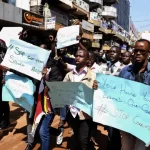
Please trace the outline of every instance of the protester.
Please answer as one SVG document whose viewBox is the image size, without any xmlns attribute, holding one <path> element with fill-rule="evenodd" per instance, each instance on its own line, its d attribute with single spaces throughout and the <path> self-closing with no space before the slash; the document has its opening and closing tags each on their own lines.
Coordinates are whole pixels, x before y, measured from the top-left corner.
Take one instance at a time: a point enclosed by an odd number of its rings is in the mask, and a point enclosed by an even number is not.
<svg viewBox="0 0 150 150">
<path fill-rule="evenodd" d="M 9 127 L 10 125 L 10 118 L 9 114 L 10 116 L 10 111 L 9 102 L 6 102 L 2 101 L 2 87 L 4 83 L 5 73 L 7 72 L 0 70 L 0 83 L 1 81 L 0 88 L 0 129 L 5 129 Z M 4 42 L 1 38 L 0 41 L 0 63 L 1 63 L 4 57 L 7 50 L 7 47 L 5 41 Z"/>
<path fill-rule="evenodd" d="M 62 75 L 58 68 L 57 63 L 53 58 L 54 54 L 53 56 L 54 51 L 52 51 L 51 56 L 46 66 L 45 71 L 45 73 L 43 69 L 43 78 L 40 84 L 38 95 L 38 100 L 40 100 L 42 107 L 42 108 L 44 115 L 40 123 L 40 128 L 39 132 L 41 140 L 41 149 L 44 150 L 49 150 L 50 146 L 50 131 L 49 129 L 52 122 L 54 118 L 55 113 L 54 115 L 53 109 L 51 104 L 49 95 L 48 94 L 48 88 L 45 83 L 45 80 L 49 82 L 60 81 L 62 81 L 63 80 Z"/>
<path fill-rule="evenodd" d="M 131 64 L 132 57 L 132 53 L 128 51 L 127 51 L 123 53 L 122 56 L 122 61 L 123 65 L 126 65 L 124 66 Z"/>
<path fill-rule="evenodd" d="M 35 86 L 36 86 L 36 90 L 34 94 L 34 103 L 32 115 L 31 117 L 29 112 L 27 112 L 26 121 L 27 119 L 27 145 L 25 150 L 32 150 L 34 147 L 35 141 L 36 143 L 35 139 L 31 134 L 34 121 L 34 117 L 36 109 L 37 103 L 38 95 L 40 84 L 40 82 L 32 78 L 32 80 Z M 40 47 L 44 49 L 47 49 L 47 45 L 43 44 L 41 44 Z"/>
<path fill-rule="evenodd" d="M 67 72 L 65 72 L 65 71 L 59 62 L 59 59 L 62 59 L 60 58 L 64 55 L 64 51 L 61 49 L 62 50 L 58 50 L 58 58 L 57 58 L 58 60 L 55 60 L 52 56 L 49 62 L 47 64 L 47 68 L 49 68 L 50 69 L 49 76 L 47 80 L 50 82 L 59 81 L 63 81 L 63 79 Z M 60 118 L 59 127 L 58 127 L 60 131 L 60 133 L 57 137 L 56 142 L 58 145 L 61 145 L 62 141 L 63 143 L 63 138 L 64 126 L 66 118 L 66 106 L 63 107 L 65 108 L 58 108 L 54 109 L 54 111 L 55 115 L 58 109 L 60 113 Z"/>
<path fill-rule="evenodd" d="M 150 64 L 148 61 L 148 57 L 150 49 L 150 42 L 144 39 L 141 39 L 136 42 L 134 52 L 133 64 L 126 67 L 121 70 L 119 77 L 131 80 L 142 83 L 143 84 L 150 85 Z M 144 142 L 134 136 L 129 133 L 122 131 L 121 130 L 122 140 L 122 150 L 146 150 L 146 148 Z"/>
<path fill-rule="evenodd" d="M 118 76 L 120 72 L 123 67 L 123 66 L 120 62 L 119 60 L 121 55 L 121 51 L 120 47 L 114 46 L 112 46 L 110 50 L 106 53 L 108 53 L 107 56 L 109 60 L 107 64 L 103 64 L 100 66 L 101 70 L 101 73 L 109 75 Z M 121 141 L 120 134 L 119 130 L 116 129 L 111 127 L 107 127 L 108 131 L 108 139 L 107 150 L 121 150 Z"/>
<path fill-rule="evenodd" d="M 48 46 L 47 46 L 50 51 L 51 49 L 51 51 L 53 55 L 54 58 L 56 54 L 55 55 L 56 47 L 56 39 L 54 34 L 50 34 L 49 37 Z"/>
<path fill-rule="evenodd" d="M 96 62 L 96 54 L 93 52 L 89 52 L 89 60 L 87 64 L 88 68 L 91 70 L 96 73 L 100 73 L 100 67 Z M 92 145 L 97 146 L 98 146 L 98 145 L 95 139 L 97 130 L 97 123 L 93 122 L 92 121 L 92 126 L 91 137 L 90 141 L 92 142 Z"/>
<path fill-rule="evenodd" d="M 99 64 L 98 62 L 99 65 L 107 63 L 106 62 L 106 55 L 103 50 L 100 50 L 99 53 Z"/>
<path fill-rule="evenodd" d="M 98 73 L 100 72 L 100 67 L 96 62 L 96 54 L 95 53 L 90 51 L 89 54 L 89 60 L 87 64 L 87 65 L 93 72 Z"/>
<path fill-rule="evenodd" d="M 70 108 L 68 114 L 68 121 L 69 121 L 74 132 L 73 138 L 74 138 L 73 142 L 72 143 L 72 150 L 74 149 L 75 150 L 79 149 L 84 150 L 88 150 L 89 148 L 89 141 L 92 124 L 92 118 L 88 115 L 74 106 L 70 106 Z M 75 56 L 76 63 L 76 67 L 74 70 L 67 74 L 64 80 L 64 82 L 81 82 L 85 83 L 88 87 L 92 89 L 92 88 L 97 89 L 98 87 L 97 81 L 95 81 L 96 77 L 96 76 L 91 70 L 87 68 L 87 62 L 89 58 L 89 56 L 88 51 L 84 50 L 80 49 L 82 50 L 78 50 Z M 75 142 L 75 146 L 74 144 Z"/>
<path fill-rule="evenodd" d="M 109 51 L 108 49 L 107 56 L 107 60 L 108 58 L 107 64 L 103 64 L 100 66 L 101 70 L 101 73 L 115 76 L 118 76 L 120 72 L 123 67 L 123 66 L 120 62 L 119 60 L 121 55 L 121 51 L 120 47 L 114 46 L 113 45 Z"/>
</svg>

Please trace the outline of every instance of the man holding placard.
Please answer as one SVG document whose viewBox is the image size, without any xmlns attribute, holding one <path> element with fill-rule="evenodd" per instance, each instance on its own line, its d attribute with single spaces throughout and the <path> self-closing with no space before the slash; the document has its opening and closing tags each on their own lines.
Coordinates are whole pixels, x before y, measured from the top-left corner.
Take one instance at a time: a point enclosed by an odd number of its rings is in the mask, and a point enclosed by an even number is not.
<svg viewBox="0 0 150 150">
<path fill-rule="evenodd" d="M 108 64 L 102 64 L 100 67 L 100 72 L 104 74 L 114 76 L 118 76 L 120 72 L 123 67 L 123 66 L 120 62 L 119 60 L 121 55 L 121 48 L 116 46 L 112 46 L 110 50 L 108 52 L 108 60 L 110 60 L 106 63 Z M 106 127 L 108 130 L 108 142 L 107 149 L 110 150 L 120 150 L 121 148 L 121 143 L 120 134 L 119 130 L 111 127 Z"/>
<path fill-rule="evenodd" d="M 135 45 L 133 63 L 134 61 L 133 65 L 128 66 L 122 69 L 122 70 L 119 76 L 123 78 L 131 80 L 145 84 L 150 85 L 150 63 L 148 63 L 148 56 L 150 49 L 150 42 L 144 39 L 140 39 L 142 40 L 138 40 Z M 144 142 L 143 142 L 129 133 L 121 131 L 122 137 L 122 150 L 146 150 L 146 148 Z"/>
<path fill-rule="evenodd" d="M 84 150 L 88 150 L 89 148 L 89 143 L 90 133 L 92 125 L 92 118 L 88 115 L 79 109 L 71 105 L 69 110 L 68 117 L 68 121 L 69 121 L 74 132 L 74 136 L 73 134 L 74 139 L 72 145 L 76 140 L 76 144 L 75 147 L 72 148 L 75 150 L 79 149 Z M 64 80 L 64 82 L 82 82 L 86 84 L 89 88 L 97 89 L 98 87 L 97 81 L 95 81 L 96 77 L 96 74 L 91 71 L 91 70 L 87 68 L 87 62 L 89 58 L 89 54 L 88 51 L 84 50 L 80 49 L 82 50 L 78 50 L 75 56 L 76 66 L 76 68 L 72 71 L 67 74 Z"/>
</svg>

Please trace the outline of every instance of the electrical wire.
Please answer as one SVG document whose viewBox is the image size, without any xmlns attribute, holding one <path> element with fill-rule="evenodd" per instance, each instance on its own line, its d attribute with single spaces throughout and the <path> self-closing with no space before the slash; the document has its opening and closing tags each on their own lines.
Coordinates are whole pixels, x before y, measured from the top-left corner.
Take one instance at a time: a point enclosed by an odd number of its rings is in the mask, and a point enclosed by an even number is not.
<svg viewBox="0 0 150 150">
<path fill-rule="evenodd" d="M 144 28 L 150 26 L 150 24 L 147 24 L 147 25 L 139 27 L 137 28 L 139 29 Z"/>
<path fill-rule="evenodd" d="M 150 19 L 147 19 L 147 20 L 135 21 L 133 22 L 145 22 L 150 21 Z"/>
</svg>

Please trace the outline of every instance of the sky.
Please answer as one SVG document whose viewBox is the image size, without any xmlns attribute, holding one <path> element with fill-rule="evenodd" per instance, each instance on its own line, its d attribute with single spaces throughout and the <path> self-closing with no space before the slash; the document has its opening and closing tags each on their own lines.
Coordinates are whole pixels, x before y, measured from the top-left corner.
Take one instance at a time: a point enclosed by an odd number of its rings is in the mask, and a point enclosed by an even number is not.
<svg viewBox="0 0 150 150">
<path fill-rule="evenodd" d="M 137 30 L 141 32 L 144 31 L 149 30 L 150 32 L 150 0 L 130 0 L 130 15 L 135 26 Z"/>
</svg>

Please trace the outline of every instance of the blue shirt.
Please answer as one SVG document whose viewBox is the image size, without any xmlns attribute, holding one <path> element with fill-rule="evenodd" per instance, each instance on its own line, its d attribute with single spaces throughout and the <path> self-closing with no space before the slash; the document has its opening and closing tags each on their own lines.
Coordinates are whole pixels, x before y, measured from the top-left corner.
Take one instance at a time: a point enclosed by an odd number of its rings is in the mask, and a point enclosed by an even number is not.
<svg viewBox="0 0 150 150">
<path fill-rule="evenodd" d="M 124 78 L 126 79 L 135 81 L 135 74 L 133 69 L 134 67 L 134 65 L 131 65 L 124 67 L 121 71 L 119 75 L 119 77 Z M 146 70 L 144 72 L 144 78 L 143 83 L 147 85 L 150 85 L 150 63 L 148 63 L 147 66 Z"/>
</svg>

